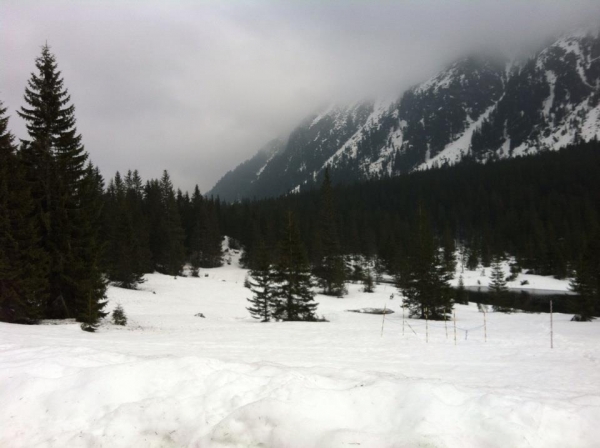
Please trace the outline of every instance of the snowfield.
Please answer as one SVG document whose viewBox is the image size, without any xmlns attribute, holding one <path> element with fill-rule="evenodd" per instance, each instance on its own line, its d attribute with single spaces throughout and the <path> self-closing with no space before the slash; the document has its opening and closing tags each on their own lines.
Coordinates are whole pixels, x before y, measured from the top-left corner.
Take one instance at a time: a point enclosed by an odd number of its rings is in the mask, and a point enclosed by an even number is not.
<svg viewBox="0 0 600 448">
<path fill-rule="evenodd" d="M 600 323 L 570 323 L 571 315 L 554 315 L 555 348 L 551 350 L 549 314 L 487 314 L 487 343 L 484 339 L 483 316 L 474 305 L 456 307 L 457 342 L 455 346 L 453 323 L 448 321 L 448 336 L 443 322 L 430 322 L 427 344 L 424 321 L 408 320 L 403 333 L 401 300 L 392 285 L 379 285 L 374 294 L 361 293 L 359 285 L 350 285 L 350 294 L 343 299 L 318 296 L 319 312 L 329 323 L 258 323 L 245 310 L 250 291 L 242 286 L 246 272 L 238 267 L 236 255 L 230 266 L 202 271 L 200 278 L 175 278 L 152 273 L 138 291 L 109 288 L 109 309 L 120 303 L 130 318 L 127 328 L 105 323 L 95 335 L 83 332 L 76 323 L 33 326 L 0 324 L 0 447 L 274 447 L 297 448 L 324 447 L 597 447 L 600 439 Z M 396 312 L 386 316 L 382 333 L 383 316 L 345 312 L 350 309 L 385 306 Z M 466 277 L 480 278 L 479 272 Z"/>
</svg>

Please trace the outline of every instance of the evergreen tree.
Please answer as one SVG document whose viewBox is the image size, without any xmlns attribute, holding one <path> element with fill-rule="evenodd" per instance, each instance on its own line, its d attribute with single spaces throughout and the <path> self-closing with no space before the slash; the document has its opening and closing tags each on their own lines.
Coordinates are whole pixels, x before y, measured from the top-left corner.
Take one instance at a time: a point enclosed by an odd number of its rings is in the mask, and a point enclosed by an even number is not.
<svg viewBox="0 0 600 448">
<path fill-rule="evenodd" d="M 108 278 L 116 286 L 129 289 L 135 289 L 143 280 L 145 260 L 147 256 L 145 245 L 145 230 L 141 217 L 141 207 L 139 194 L 134 176 L 130 170 L 125 181 L 123 181 L 118 171 L 109 185 L 106 196 L 106 205 L 110 208 L 108 256 L 109 263 L 108 270 Z"/>
<path fill-rule="evenodd" d="M 201 267 L 208 268 L 212 268 L 221 266 L 223 262 L 223 258 L 222 237 L 219 226 L 218 213 L 218 201 L 209 200 L 204 203 L 205 208 L 204 213 L 204 225 L 202 231 L 204 235 L 202 247 L 202 262 Z"/>
<path fill-rule="evenodd" d="M 40 235 L 29 185 L 26 181 L 24 168 L 17 154 L 13 136 L 8 130 L 8 118 L 5 114 L 6 110 L 0 101 L 0 321 L 24 323 L 34 323 L 43 317 L 47 287 L 48 259 L 39 246 Z"/>
<path fill-rule="evenodd" d="M 346 277 L 344 260 L 340 252 L 340 246 L 336 226 L 336 220 L 333 202 L 332 187 L 328 168 L 326 168 L 323 182 L 320 193 L 321 199 L 320 222 L 320 241 L 321 257 L 315 270 L 315 274 L 318 276 L 320 285 L 323 289 L 323 294 L 341 297 L 346 293 L 345 282 Z"/>
<path fill-rule="evenodd" d="M 575 276 L 570 283 L 570 287 L 572 291 L 578 294 L 575 304 L 578 313 L 572 319 L 576 321 L 592 321 L 600 312 L 600 235 L 596 235 L 586 247 L 581 257 Z"/>
<path fill-rule="evenodd" d="M 273 318 L 289 321 L 307 320 L 311 321 L 316 319 L 315 312 L 317 305 L 314 301 L 314 294 L 311 289 L 312 285 L 311 275 L 307 257 L 301 242 L 299 230 L 292 213 L 288 212 L 286 216 L 286 223 L 279 247 L 279 257 L 275 269 L 274 278 L 277 284 L 274 291 L 275 307 L 273 314 Z"/>
<path fill-rule="evenodd" d="M 273 272 L 267 249 L 263 241 L 258 243 L 257 254 L 256 267 L 250 271 L 251 280 L 249 280 L 250 289 L 254 294 L 253 299 L 248 299 L 252 306 L 247 308 L 254 318 L 259 319 L 263 322 L 269 322 L 274 306 L 272 299 L 273 295 Z"/>
<path fill-rule="evenodd" d="M 102 311 L 105 286 L 100 269 L 101 244 L 98 240 L 101 205 L 99 174 L 87 164 L 87 155 L 75 126 L 74 106 L 70 104 L 70 98 L 57 67 L 55 58 L 46 44 L 36 62 L 37 73 L 33 73 L 27 85 L 24 98 L 27 106 L 22 107 L 19 114 L 26 122 L 29 139 L 23 141 L 22 156 L 27 168 L 28 177 L 32 182 L 32 191 L 36 206 L 36 212 L 42 233 L 42 247 L 51 260 L 47 295 L 46 314 L 51 317 L 75 317 L 79 320 L 85 319 L 98 319 L 105 315 Z"/>
<path fill-rule="evenodd" d="M 127 318 L 124 310 L 120 304 L 118 304 L 112 314 L 113 322 L 115 325 L 126 326 L 127 324 Z"/>
<path fill-rule="evenodd" d="M 156 268 L 159 272 L 169 275 L 180 275 L 185 260 L 184 233 L 181 223 L 173 186 L 167 171 L 165 170 L 159 183 L 160 191 L 160 196 L 161 218 L 158 223 L 158 233 L 161 239 L 157 253 L 155 254 Z"/>
<path fill-rule="evenodd" d="M 405 301 L 411 316 L 423 319 L 427 317 L 432 320 L 441 320 L 446 317 L 446 313 L 452 310 L 452 293 L 448 282 L 453 277 L 453 272 L 449 272 L 444 261 L 443 253 L 436 244 L 427 218 L 424 211 L 419 207 L 418 219 L 413 244 L 407 259 L 397 278 L 397 285 L 400 291 L 405 297 Z"/>
<path fill-rule="evenodd" d="M 374 280 L 371 268 L 367 266 L 366 272 L 362 275 L 364 275 L 363 280 L 363 291 L 367 293 L 373 293 L 375 288 L 374 284 Z"/>
<path fill-rule="evenodd" d="M 468 305 L 468 300 L 464 285 L 463 276 L 461 275 L 460 274 L 457 287 L 455 293 L 455 302 L 460 304 L 464 304 Z"/>
<path fill-rule="evenodd" d="M 497 312 L 510 312 L 510 308 L 502 306 L 506 299 L 508 290 L 500 260 L 496 257 L 492 263 L 491 282 L 489 286 L 489 291 L 495 303 L 493 306 L 493 310 Z"/>
</svg>

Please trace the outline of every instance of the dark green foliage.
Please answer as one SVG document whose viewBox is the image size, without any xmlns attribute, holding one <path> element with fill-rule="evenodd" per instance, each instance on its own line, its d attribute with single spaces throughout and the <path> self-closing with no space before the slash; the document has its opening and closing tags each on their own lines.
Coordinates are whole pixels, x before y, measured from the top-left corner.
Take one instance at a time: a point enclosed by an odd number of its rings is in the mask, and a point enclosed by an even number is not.
<svg viewBox="0 0 600 448">
<path fill-rule="evenodd" d="M 55 58 L 46 44 L 36 62 L 37 73 L 32 74 L 25 92 L 25 105 L 18 114 L 26 121 L 29 139 L 23 141 L 21 153 L 27 172 L 35 205 L 35 213 L 41 233 L 41 247 L 51 260 L 46 292 L 45 317 L 75 317 L 91 328 L 103 315 L 105 284 L 100 267 L 101 261 L 102 245 L 99 239 L 100 215 L 102 208 L 102 179 L 97 170 L 90 165 L 75 126 L 74 108 L 57 67 Z"/>
<path fill-rule="evenodd" d="M 400 291 L 405 297 L 404 302 L 409 310 L 410 316 L 420 318 L 427 318 L 433 320 L 442 320 L 446 318 L 446 313 L 452 311 L 452 292 L 448 283 L 453 275 L 453 271 L 448 271 L 443 254 L 436 243 L 427 218 L 424 212 L 420 212 L 413 235 L 413 243 L 403 266 L 397 276 L 397 285 Z"/>
<path fill-rule="evenodd" d="M 323 294 L 341 297 L 346 293 L 345 284 L 345 267 L 343 258 L 340 252 L 340 246 L 338 238 L 336 219 L 334 208 L 331 182 L 328 169 L 326 168 L 323 183 L 321 188 L 320 221 L 319 233 L 320 239 L 320 256 L 314 271 L 319 280 L 319 284 L 323 289 Z"/>
<path fill-rule="evenodd" d="M 127 324 L 127 318 L 124 310 L 120 304 L 118 304 L 112 314 L 112 316 L 113 324 L 122 326 L 126 326 Z"/>
<path fill-rule="evenodd" d="M 457 287 L 455 291 L 455 300 L 454 298 L 455 303 L 464 304 L 468 305 L 468 300 L 464 285 L 464 283 L 462 275 L 460 275 L 459 278 Z"/>
<path fill-rule="evenodd" d="M 199 268 L 212 268 L 221 266 L 223 261 L 222 240 L 222 236 L 219 229 L 219 221 L 217 213 L 218 208 L 218 204 L 211 199 L 202 198 L 198 186 L 196 186 L 188 207 L 189 211 L 187 219 L 185 221 L 187 248 L 193 271 L 197 272 Z"/>
<path fill-rule="evenodd" d="M 373 274 L 371 269 L 367 268 L 363 275 L 363 291 L 367 293 L 373 293 L 375 289 Z"/>
<path fill-rule="evenodd" d="M 276 285 L 273 295 L 275 302 L 275 308 L 272 314 L 274 318 L 287 321 L 296 321 L 303 320 L 312 321 L 316 319 L 315 312 L 317 305 L 314 301 L 314 294 L 311 289 L 312 284 L 310 268 L 306 254 L 302 245 L 298 228 L 292 213 L 288 212 L 286 216 L 286 224 L 283 231 L 279 246 L 278 260 L 275 266 L 274 278 Z"/>
<path fill-rule="evenodd" d="M 169 174 L 165 169 L 160 180 L 153 180 L 148 182 L 145 187 L 146 199 L 146 208 L 150 225 L 150 246 L 154 267 L 158 272 L 169 275 L 180 275 L 185 261 L 184 232 L 181 223 L 181 219 L 176 200 L 175 193 Z"/>
<path fill-rule="evenodd" d="M 13 136 L 8 130 L 8 117 L 5 116 L 6 110 L 0 101 L 0 321 L 22 323 L 34 323 L 44 316 L 45 299 L 47 293 L 48 257 L 40 246 L 39 222 L 35 214 L 34 204 L 31 198 L 30 186 L 25 177 L 25 168 L 17 154 Z"/>
<path fill-rule="evenodd" d="M 105 220 L 108 230 L 108 245 L 107 249 L 108 269 L 108 279 L 117 286 L 129 289 L 136 289 L 137 285 L 144 281 L 143 277 L 149 257 L 148 241 L 145 222 L 143 214 L 143 193 L 141 179 L 138 173 L 129 171 L 124 182 L 118 172 L 110 183 L 105 196 L 106 216 Z"/>
<path fill-rule="evenodd" d="M 250 271 L 252 280 L 247 279 L 249 287 L 254 294 L 253 298 L 247 300 L 252 304 L 248 309 L 253 318 L 259 319 L 263 322 L 267 322 L 271 319 L 271 315 L 275 306 L 273 299 L 274 289 L 274 275 L 267 248 L 262 240 L 258 245 L 257 250 L 257 260 L 256 267 Z"/>
<path fill-rule="evenodd" d="M 580 321 L 591 321 L 600 314 L 600 234 L 597 234 L 588 244 L 585 249 L 578 264 L 575 276 L 571 282 L 571 290 L 579 295 L 579 297 L 576 302 L 576 315 L 573 320 Z"/>
<path fill-rule="evenodd" d="M 475 270 L 480 262 L 489 266 L 493 257 L 507 253 L 515 257 L 518 264 L 535 274 L 559 275 L 565 266 L 574 268 L 589 235 L 593 234 L 600 225 L 600 143 L 593 141 L 556 151 L 481 165 L 468 160 L 451 167 L 332 188 L 333 200 L 336 206 L 338 237 L 342 254 L 349 255 L 356 253 L 376 256 L 389 272 L 394 272 L 399 261 L 405 258 L 413 235 L 409 228 L 417 213 L 417 195 L 422 198 L 422 206 L 429 216 L 434 233 L 439 239 L 452 241 L 463 250 L 467 268 Z M 252 259 L 252 241 L 259 236 L 267 241 L 275 241 L 283 223 L 281 217 L 288 208 L 295 212 L 303 239 L 308 243 L 309 258 L 315 266 L 321 255 L 323 245 L 319 234 L 321 194 L 316 190 L 268 200 L 221 205 L 219 219 L 223 232 L 240 240 L 247 251 L 246 257 Z"/>
<path fill-rule="evenodd" d="M 493 300 L 497 303 L 501 303 L 506 296 L 508 291 L 507 284 L 501 264 L 501 260 L 497 258 L 492 262 L 491 281 L 489 287 L 490 294 L 493 296 Z M 493 308 L 495 312 L 510 312 L 510 309 L 499 305 L 494 305 Z"/>
</svg>

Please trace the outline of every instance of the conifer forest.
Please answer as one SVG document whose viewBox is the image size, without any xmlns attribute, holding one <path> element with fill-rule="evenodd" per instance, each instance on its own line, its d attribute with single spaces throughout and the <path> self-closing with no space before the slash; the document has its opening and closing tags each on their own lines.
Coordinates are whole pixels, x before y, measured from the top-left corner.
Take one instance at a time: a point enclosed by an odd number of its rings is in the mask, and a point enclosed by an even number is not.
<svg viewBox="0 0 600 448">
<path fill-rule="evenodd" d="M 0 0 L 0 448 L 349 448 L 597 448 L 600 443 L 600 2 L 591 0 L 303 1 L 150 1 Z"/>
<path fill-rule="evenodd" d="M 50 47 L 44 45 L 24 95 L 24 104 L 17 116 L 27 123 L 28 140 L 15 141 L 5 109 L 1 109 L 2 189 L 2 230 L 0 318 L 4 321 L 33 323 L 45 318 L 75 318 L 90 331 L 104 315 L 106 283 L 132 289 L 143 282 L 144 273 L 156 272 L 178 276 L 188 264 L 196 277 L 201 269 L 217 267 L 223 263 L 222 238 L 228 234 L 244 252 L 243 264 L 259 273 L 280 266 L 272 278 L 290 276 L 291 263 L 307 275 L 299 295 L 308 299 L 312 276 L 325 294 L 343 297 L 347 280 L 362 281 L 369 262 L 379 274 L 390 274 L 415 303 L 413 311 L 423 317 L 427 307 L 433 318 L 440 318 L 454 302 L 447 281 L 454 271 L 454 255 L 457 250 L 467 267 L 491 267 L 493 260 L 514 256 L 516 269 L 559 278 L 574 277 L 574 290 L 589 297 L 584 314 L 591 317 L 600 312 L 599 278 L 600 198 L 600 142 L 594 140 L 553 152 L 483 164 L 467 158 L 457 165 L 357 183 L 335 184 L 335 170 L 325 172 L 320 189 L 273 199 L 247 200 L 230 203 L 202 195 L 197 186 L 191 194 L 175 188 L 166 169 L 160 179 L 144 180 L 135 168 L 105 180 L 89 158 L 76 127 L 75 109 Z M 314 314 L 307 311 L 277 311 L 289 320 Z M 432 278 L 431 292 L 417 291 L 424 278 Z M 268 321 L 269 314 L 255 312 Z"/>
</svg>

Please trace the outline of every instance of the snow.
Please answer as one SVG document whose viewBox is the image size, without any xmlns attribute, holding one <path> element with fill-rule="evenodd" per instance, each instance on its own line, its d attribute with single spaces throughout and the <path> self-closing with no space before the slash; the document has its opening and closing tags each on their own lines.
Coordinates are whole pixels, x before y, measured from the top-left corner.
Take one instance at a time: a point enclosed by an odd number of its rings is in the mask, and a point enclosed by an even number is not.
<svg viewBox="0 0 600 448">
<path fill-rule="evenodd" d="M 443 322 L 429 322 L 429 343 L 425 343 L 425 322 L 408 319 L 403 333 L 401 299 L 392 285 L 379 285 L 373 295 L 360 292 L 360 285 L 350 285 L 346 299 L 317 296 L 321 313 L 330 323 L 261 323 L 250 318 L 246 308 L 250 291 L 242 286 L 247 272 L 238 266 L 239 253 L 231 253 L 231 265 L 201 272 L 200 278 L 171 277 L 152 273 L 138 291 L 109 288 L 109 309 L 121 303 L 131 323 L 125 328 L 105 323 L 96 334 L 84 333 L 76 323 L 33 326 L 0 324 L 0 446 L 5 447 L 253 447 L 477 447 L 595 447 L 599 438 L 600 398 L 600 323 L 570 323 L 571 315 L 554 315 L 555 349 L 549 349 L 549 315 L 487 313 L 487 342 L 483 342 L 483 316 L 474 305 L 456 307 L 457 343 L 455 347 L 452 322 L 448 322 L 448 339 Z M 351 313 L 345 310 L 384 306 L 396 312 L 387 316 Z M 552 286 L 550 279 L 540 278 L 538 285 L 546 289 Z M 193 316 L 201 311 L 206 319 Z"/>
<path fill-rule="evenodd" d="M 570 279 L 557 279 L 551 276 L 543 276 L 531 274 L 520 273 L 514 281 L 506 282 L 509 289 L 523 290 L 532 289 L 548 291 L 553 291 L 560 293 L 569 291 Z M 465 287 L 478 287 L 476 286 L 487 287 L 491 282 L 492 267 L 485 268 L 481 265 L 475 270 L 468 270 L 459 261 L 454 279 L 450 283 L 454 286 L 458 285 L 459 276 L 463 276 L 463 282 Z M 511 274 L 509 261 L 506 260 L 500 263 L 506 279 Z M 524 286 L 521 282 L 527 282 Z"/>
<path fill-rule="evenodd" d="M 441 89 L 447 88 L 456 77 L 457 69 L 456 64 L 450 68 L 440 73 L 421 84 L 415 89 L 415 93 L 421 93 L 429 91 L 436 93 Z"/>
<path fill-rule="evenodd" d="M 446 163 L 453 164 L 461 160 L 464 154 L 466 154 L 469 150 L 473 133 L 480 127 L 483 122 L 491 113 L 496 108 L 496 102 L 480 115 L 476 121 L 469 120 L 469 122 L 463 134 L 458 138 L 449 144 L 435 156 L 431 158 L 427 156 L 425 162 L 420 165 L 417 169 L 422 170 Z"/>
<path fill-rule="evenodd" d="M 548 117 L 550 113 L 550 110 L 554 102 L 555 94 L 556 75 L 553 72 L 548 70 L 545 74 L 548 84 L 550 88 L 550 93 L 549 97 L 545 100 L 543 109 L 544 117 Z"/>
<path fill-rule="evenodd" d="M 357 148 L 358 142 L 362 139 L 366 129 L 372 128 L 378 126 L 382 116 L 389 108 L 391 101 L 389 100 L 378 100 L 374 105 L 373 111 L 355 133 L 328 159 L 324 162 L 322 169 L 331 166 L 335 166 L 335 164 L 344 154 L 349 156 L 352 158 L 356 158 L 357 154 Z"/>
</svg>

